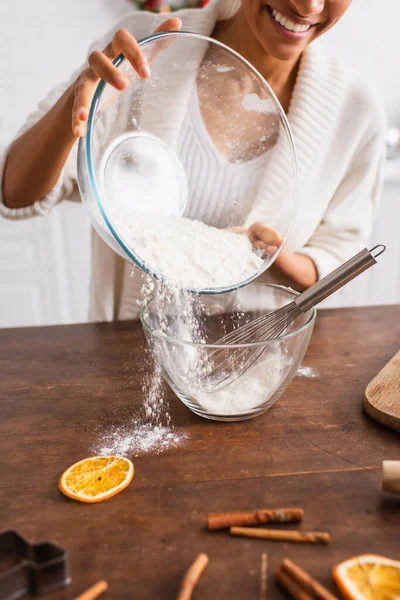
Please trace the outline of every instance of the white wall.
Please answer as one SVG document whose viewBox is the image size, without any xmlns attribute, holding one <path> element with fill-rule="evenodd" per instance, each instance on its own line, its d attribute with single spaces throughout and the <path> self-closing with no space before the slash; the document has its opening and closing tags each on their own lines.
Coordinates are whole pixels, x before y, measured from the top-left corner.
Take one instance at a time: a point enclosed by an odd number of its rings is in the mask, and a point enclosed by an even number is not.
<svg viewBox="0 0 400 600">
<path fill-rule="evenodd" d="M 377 0 L 353 0 L 352 4 L 341 21 L 334 26 L 321 40 L 325 47 L 337 55 L 341 56 L 373 83 L 381 93 L 388 112 L 393 117 L 400 119 L 400 83 L 397 61 L 400 54 L 400 42 L 398 28 L 400 16 L 400 2 L 396 0 L 385 0 L 381 3 Z"/>
<path fill-rule="evenodd" d="M 27 114 L 34 109 L 39 101 L 58 83 L 68 78 L 86 59 L 88 48 L 93 41 L 104 34 L 116 21 L 133 8 L 133 2 L 129 0 L 18 0 L 8 1 L 4 0 L 0 4 L 0 37 L 2 49 L 0 64 L 0 142 L 8 139 L 15 133 Z"/>
<path fill-rule="evenodd" d="M 11 139 L 26 116 L 55 84 L 67 78 L 73 70 L 85 60 L 90 43 L 133 7 L 131 0 L 1 0 L 0 5 L 0 37 L 2 50 L 0 61 L 0 147 Z M 85 321 L 87 315 L 89 271 L 89 224 L 82 206 L 66 205 L 56 208 L 48 218 L 16 223 L 0 220 L 0 326 L 34 325 Z M 351 62 L 377 85 L 382 93 L 389 115 L 400 122 L 400 79 L 395 71 L 400 46 L 397 28 L 400 21 L 400 0 L 384 0 L 384 26 L 377 14 L 377 0 L 354 0 L 353 5 L 344 19 L 325 37 L 325 45 Z M 400 302 L 400 270 L 390 266 L 400 264 L 400 244 L 398 230 L 400 219 L 400 165 L 392 165 L 390 179 L 386 186 L 384 199 L 373 237 L 374 242 L 387 243 L 389 248 L 380 265 L 351 285 L 341 298 L 341 304 Z"/>
<path fill-rule="evenodd" d="M 2 50 L 0 57 L 0 147 L 6 145 L 39 101 L 58 83 L 66 79 L 85 61 L 90 44 L 109 29 L 122 15 L 133 9 L 133 2 L 125 0 L 0 0 L 0 42 Z M 88 311 L 89 264 L 90 252 L 89 223 L 83 206 L 66 203 L 56 208 L 49 217 L 35 219 L 28 222 L 8 222 L 0 218 L 0 327 L 62 323 L 86 320 Z"/>
<path fill-rule="evenodd" d="M 400 80 L 397 62 L 400 55 L 400 40 L 398 32 L 398 24 L 400 20 L 400 0 L 386 0 L 382 3 L 375 0 L 354 0 L 345 16 L 321 41 L 327 50 L 341 56 L 374 85 L 381 95 L 388 115 L 389 125 L 400 127 Z M 399 233 L 400 217 L 400 158 L 395 161 L 387 161 L 385 189 L 380 209 L 371 239 L 371 245 L 382 243 L 387 245 L 387 252 L 379 258 L 379 264 L 346 287 L 340 298 L 340 305 L 400 303 L 400 237 Z M 384 27 L 381 23 L 381 13 L 378 14 L 378 7 L 384 10 Z"/>
</svg>

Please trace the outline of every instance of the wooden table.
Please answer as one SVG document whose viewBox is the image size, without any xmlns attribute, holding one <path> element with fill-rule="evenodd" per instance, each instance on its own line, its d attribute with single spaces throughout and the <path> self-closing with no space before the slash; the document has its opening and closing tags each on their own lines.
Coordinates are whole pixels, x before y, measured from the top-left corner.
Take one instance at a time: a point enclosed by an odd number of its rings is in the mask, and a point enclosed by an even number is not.
<svg viewBox="0 0 400 600">
<path fill-rule="evenodd" d="M 195 416 L 170 392 L 172 422 L 178 431 L 188 435 L 185 444 L 157 455 L 144 454 L 134 459 L 136 475 L 128 489 L 111 500 L 97 505 L 86 505 L 65 499 L 57 490 L 57 477 L 72 463 L 89 455 L 110 428 L 126 424 L 139 415 L 144 396 L 141 388 L 142 372 L 147 364 L 144 339 L 139 324 L 126 323 L 5 330 L 0 331 L 1 390 L 0 397 L 1 456 L 2 462 L 0 485 L 1 529 L 15 528 L 33 541 L 51 540 L 62 544 L 69 551 L 72 585 L 48 596 L 49 600 L 68 600 L 103 577 L 111 584 L 105 599 L 165 600 L 174 599 L 183 573 L 200 550 L 210 554 L 210 564 L 196 591 L 194 599 L 260 599 L 260 554 L 268 552 L 269 578 L 268 600 L 285 597 L 273 580 L 273 572 L 284 555 L 292 558 L 334 591 L 330 573 L 332 565 L 354 554 L 372 552 L 400 559 L 400 502 L 381 494 L 381 464 L 383 459 L 400 459 L 400 436 L 374 423 L 361 409 L 361 397 L 368 382 L 398 350 L 400 339 L 400 306 L 320 311 L 304 364 L 319 371 L 316 379 L 296 377 L 280 401 L 267 414 L 248 422 L 225 424 L 207 421 Z M 205 528 L 207 511 L 300 505 L 305 511 L 304 529 L 331 532 L 333 540 L 329 546 L 307 546 L 230 537 L 227 533 L 208 533 Z"/>
</svg>

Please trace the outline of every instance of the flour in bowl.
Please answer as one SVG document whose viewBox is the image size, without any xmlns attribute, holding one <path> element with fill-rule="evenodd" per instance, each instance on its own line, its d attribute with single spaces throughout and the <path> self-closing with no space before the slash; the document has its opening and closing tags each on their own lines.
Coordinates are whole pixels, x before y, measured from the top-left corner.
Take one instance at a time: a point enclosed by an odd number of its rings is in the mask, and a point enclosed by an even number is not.
<svg viewBox="0 0 400 600">
<path fill-rule="evenodd" d="M 283 355 L 277 348 L 238 378 L 221 390 L 214 392 L 199 391 L 196 395 L 196 399 L 200 406 L 212 414 L 225 415 L 244 415 L 263 404 L 269 409 L 268 402 L 273 405 L 273 397 L 284 379 L 285 363 Z"/>
<path fill-rule="evenodd" d="M 263 264 L 263 260 L 253 250 L 251 243 L 246 235 L 211 227 L 199 221 L 177 216 L 162 216 L 144 212 L 134 211 L 128 213 L 112 213 L 112 222 L 126 244 L 146 265 L 150 270 L 154 271 L 170 284 L 184 288 L 203 290 L 210 288 L 218 288 L 233 287 L 254 276 Z"/>
<path fill-rule="evenodd" d="M 185 398 L 196 413 L 196 405 L 200 408 L 199 413 L 222 417 L 251 416 L 270 407 L 276 399 L 276 394 L 282 389 L 293 364 L 284 341 L 267 344 L 252 366 L 243 373 L 242 368 L 250 356 L 248 351 L 226 349 L 226 354 L 221 357 L 211 344 L 220 337 L 226 326 L 235 328 L 239 323 L 243 324 L 244 315 L 241 302 L 241 294 L 232 292 L 225 300 L 225 311 L 214 310 L 214 297 L 204 297 L 173 289 L 169 288 L 155 292 L 144 316 L 148 339 L 155 363 L 163 372 L 158 371 L 158 377 L 167 375 L 168 382 L 185 404 Z M 145 403 L 147 417 L 153 417 L 160 408 L 159 394 L 148 394 Z M 211 375 L 216 365 L 216 373 Z M 160 406 L 165 406 L 162 398 Z M 220 382 L 225 384 L 221 389 Z"/>
</svg>

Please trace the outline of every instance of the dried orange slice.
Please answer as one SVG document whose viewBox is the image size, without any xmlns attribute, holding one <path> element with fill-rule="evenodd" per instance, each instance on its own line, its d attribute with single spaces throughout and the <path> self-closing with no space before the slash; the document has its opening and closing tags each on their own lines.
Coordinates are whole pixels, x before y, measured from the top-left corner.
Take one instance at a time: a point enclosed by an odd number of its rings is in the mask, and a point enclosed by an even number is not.
<svg viewBox="0 0 400 600">
<path fill-rule="evenodd" d="M 62 493 L 71 498 L 86 503 L 94 503 L 103 501 L 115 495 L 127 487 L 133 478 L 134 472 L 134 468 L 132 462 L 127 458 L 116 456 L 97 456 L 82 460 L 74 464 L 63 473 L 59 480 L 59 488 Z"/>
<path fill-rule="evenodd" d="M 400 597 L 400 562 L 376 555 L 361 555 L 347 560 L 339 564 L 333 568 L 333 576 L 338 586 L 345 597 L 351 600 L 398 600 Z"/>
</svg>

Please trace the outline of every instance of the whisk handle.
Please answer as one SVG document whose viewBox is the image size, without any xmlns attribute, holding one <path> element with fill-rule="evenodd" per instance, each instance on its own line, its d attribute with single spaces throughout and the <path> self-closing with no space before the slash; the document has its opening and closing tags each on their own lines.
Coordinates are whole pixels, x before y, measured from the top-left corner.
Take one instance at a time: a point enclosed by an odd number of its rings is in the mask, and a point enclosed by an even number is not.
<svg viewBox="0 0 400 600">
<path fill-rule="evenodd" d="M 386 250 L 386 246 L 379 245 L 369 250 L 365 249 L 360 252 L 342 265 L 300 294 L 294 301 L 298 308 L 303 312 L 305 312 L 316 305 L 352 280 L 377 262 L 376 258 Z"/>
</svg>

